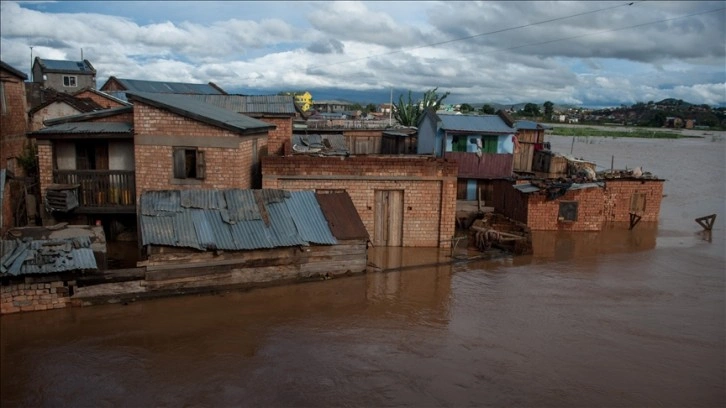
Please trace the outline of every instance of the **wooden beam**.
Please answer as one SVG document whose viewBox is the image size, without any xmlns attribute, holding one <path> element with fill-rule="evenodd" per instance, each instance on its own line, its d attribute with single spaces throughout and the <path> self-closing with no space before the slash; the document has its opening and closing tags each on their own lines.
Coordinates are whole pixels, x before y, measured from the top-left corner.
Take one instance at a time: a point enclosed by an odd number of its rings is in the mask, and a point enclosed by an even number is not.
<svg viewBox="0 0 726 408">
<path fill-rule="evenodd" d="M 629 230 L 631 230 L 639 223 L 642 218 L 641 216 L 634 213 L 630 213 L 630 225 Z"/>
<path fill-rule="evenodd" d="M 715 214 L 711 214 L 711 215 L 700 217 L 695 219 L 695 220 L 704 230 L 711 231 L 712 229 L 717 215 Z"/>
</svg>

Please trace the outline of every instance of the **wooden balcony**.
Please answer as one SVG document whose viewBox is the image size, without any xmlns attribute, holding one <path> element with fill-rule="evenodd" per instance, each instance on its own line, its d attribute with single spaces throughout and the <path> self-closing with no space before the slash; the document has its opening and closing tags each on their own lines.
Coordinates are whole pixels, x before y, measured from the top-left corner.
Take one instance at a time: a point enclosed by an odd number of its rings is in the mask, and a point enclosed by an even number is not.
<svg viewBox="0 0 726 408">
<path fill-rule="evenodd" d="M 79 186 L 77 191 L 79 206 L 74 212 L 83 213 L 136 213 L 135 182 L 135 172 L 122 170 L 54 170 L 54 182 L 58 184 L 71 184 Z"/>
<path fill-rule="evenodd" d="M 444 152 L 445 159 L 456 161 L 459 165 L 458 178 L 463 179 L 497 179 L 511 177 L 513 170 L 513 154 L 507 154 L 483 153 L 480 158 L 476 153 L 466 152 Z"/>
</svg>

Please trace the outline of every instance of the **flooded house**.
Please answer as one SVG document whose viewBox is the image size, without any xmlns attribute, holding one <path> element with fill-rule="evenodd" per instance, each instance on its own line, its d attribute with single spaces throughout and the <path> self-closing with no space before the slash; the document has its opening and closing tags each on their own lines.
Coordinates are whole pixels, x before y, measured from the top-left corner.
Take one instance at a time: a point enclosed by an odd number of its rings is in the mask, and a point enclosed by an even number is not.
<svg viewBox="0 0 726 408">
<path fill-rule="evenodd" d="M 368 234 L 347 193 L 318 194 L 312 191 L 290 191 L 270 189 L 256 190 L 229 189 L 149 191 L 142 194 L 140 212 L 141 242 L 147 259 L 139 264 L 145 268 L 145 289 L 150 291 L 257 284 L 267 282 L 294 281 L 309 279 L 324 279 L 344 274 L 361 273 L 366 271 Z"/>
<path fill-rule="evenodd" d="M 27 126 L 25 81 L 28 75 L 0 60 L 0 117 L 2 124 L 0 130 L 0 181 L 0 234 L 4 235 L 7 230 L 13 226 L 24 225 L 25 221 L 16 210 L 24 199 L 24 181 L 20 178 L 25 175 L 20 159 L 24 154 Z"/>
<path fill-rule="evenodd" d="M 259 158 L 267 143 L 267 133 L 273 125 L 176 94 L 127 93 L 127 98 L 132 105 L 59 118 L 46 121 L 47 127 L 27 134 L 37 140 L 41 191 L 45 208 L 53 219 L 47 222 L 65 221 L 92 225 L 98 223 L 103 224 L 111 241 L 119 232 L 136 229 L 137 200 L 143 191 L 176 188 L 251 188 L 259 172 Z"/>
<path fill-rule="evenodd" d="M 417 154 L 422 155 L 429 155 L 446 159 L 458 163 L 457 200 L 475 200 L 479 197 L 480 189 L 484 191 L 485 201 L 492 198 L 492 181 L 511 177 L 513 172 L 514 156 L 514 143 L 517 131 L 513 126 L 514 122 L 502 110 L 496 115 L 469 115 L 437 113 L 429 109 L 424 114 L 418 124 Z"/>
<path fill-rule="evenodd" d="M 69 306 L 79 279 L 98 272 L 105 262 L 105 237 L 101 227 L 58 225 L 50 228 L 42 227 L 24 227 L 11 229 L 0 242 L 0 315 L 21 312 L 56 309 Z"/>
<path fill-rule="evenodd" d="M 263 188 L 291 190 L 313 190 L 321 194 L 341 192 L 345 191 L 349 194 L 374 246 L 413 247 L 449 247 L 455 230 L 457 164 L 446 159 L 414 155 L 321 155 L 318 151 L 282 156 L 267 156 L 262 159 Z"/>
<path fill-rule="evenodd" d="M 515 183 L 502 182 L 496 184 L 496 191 L 493 203 L 496 211 L 516 221 L 527 225 L 531 230 L 560 231 L 600 231 L 609 223 L 630 223 L 631 228 L 640 221 L 649 222 L 657 222 L 663 195 L 663 180 L 648 173 L 630 170 L 599 173 L 594 179 L 580 177 L 521 180 Z"/>
<path fill-rule="evenodd" d="M 514 154 L 513 171 L 517 173 L 532 173 L 535 153 L 540 151 L 545 150 L 545 142 L 544 138 L 546 130 L 551 129 L 551 126 L 533 121 L 527 120 L 516 120 L 513 125 L 517 130 L 516 137 L 514 140 Z M 512 121 L 509 117 L 507 120 Z"/>
</svg>

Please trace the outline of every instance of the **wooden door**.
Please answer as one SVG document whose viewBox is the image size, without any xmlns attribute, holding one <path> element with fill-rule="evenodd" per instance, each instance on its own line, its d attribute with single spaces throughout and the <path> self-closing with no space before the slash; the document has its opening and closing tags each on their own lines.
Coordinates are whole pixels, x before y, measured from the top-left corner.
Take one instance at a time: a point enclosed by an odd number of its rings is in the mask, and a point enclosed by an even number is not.
<svg viewBox="0 0 726 408">
<path fill-rule="evenodd" d="M 403 224 L 403 190 L 375 190 L 375 197 L 374 232 L 374 245 L 379 246 L 391 246 L 398 247 L 402 246 Z"/>
</svg>

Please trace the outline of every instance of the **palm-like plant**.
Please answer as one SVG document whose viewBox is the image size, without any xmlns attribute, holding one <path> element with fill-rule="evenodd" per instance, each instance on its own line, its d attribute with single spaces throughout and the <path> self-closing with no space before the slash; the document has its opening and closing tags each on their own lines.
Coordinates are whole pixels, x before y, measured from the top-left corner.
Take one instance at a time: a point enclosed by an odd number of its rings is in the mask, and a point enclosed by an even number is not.
<svg viewBox="0 0 726 408">
<path fill-rule="evenodd" d="M 424 92 L 422 101 L 419 103 L 414 103 L 411 90 L 408 94 L 408 101 L 404 103 L 403 95 L 399 95 L 399 102 L 393 106 L 393 114 L 398 123 L 404 126 L 417 126 L 419 120 L 425 111 L 428 109 L 438 110 L 442 102 L 450 93 L 448 92 L 440 96 L 437 93 L 438 88 L 435 88 Z"/>
</svg>

